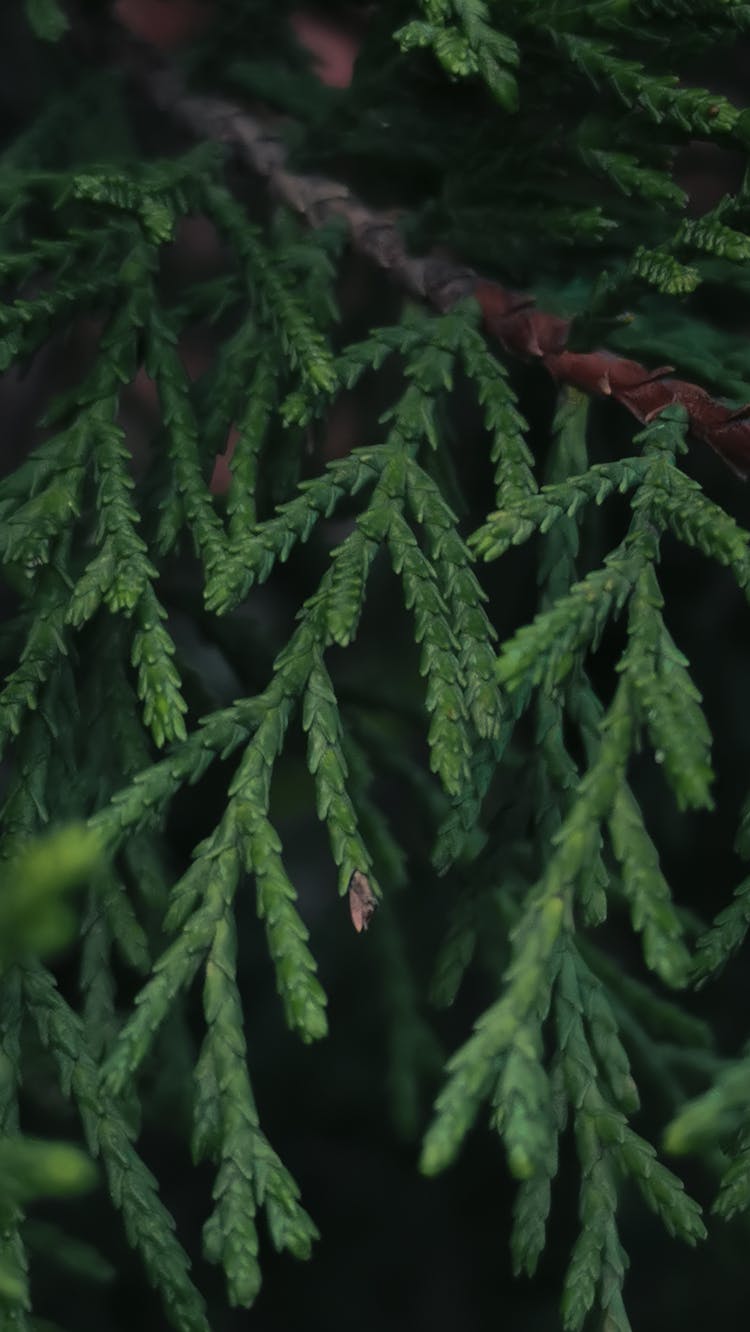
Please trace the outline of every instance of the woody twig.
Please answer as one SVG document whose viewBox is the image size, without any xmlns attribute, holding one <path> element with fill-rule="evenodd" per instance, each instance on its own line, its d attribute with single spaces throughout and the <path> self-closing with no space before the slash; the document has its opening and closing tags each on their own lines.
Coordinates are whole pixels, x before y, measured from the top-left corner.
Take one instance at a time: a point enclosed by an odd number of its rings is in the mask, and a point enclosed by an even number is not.
<svg viewBox="0 0 750 1332">
<path fill-rule="evenodd" d="M 670 366 L 653 369 L 601 348 L 587 353 L 570 350 L 567 345 L 572 321 L 537 309 L 530 295 L 507 289 L 451 258 L 437 253 L 419 256 L 408 253 L 398 226 L 398 213 L 370 208 L 340 181 L 288 171 L 285 144 L 273 121 L 224 99 L 188 93 L 172 68 L 151 68 L 143 77 L 153 102 L 198 138 L 227 143 L 252 171 L 267 179 L 272 194 L 316 227 L 336 217 L 346 220 L 352 248 L 389 273 L 407 292 L 444 312 L 461 299 L 473 296 L 481 306 L 487 331 L 511 354 L 540 361 L 555 380 L 578 387 L 590 395 L 610 397 L 622 405 L 640 422 L 647 423 L 673 402 L 685 406 L 692 435 L 711 447 L 736 474 L 745 480 L 750 474 L 750 405 L 733 410 L 693 383 L 674 377 Z"/>
</svg>

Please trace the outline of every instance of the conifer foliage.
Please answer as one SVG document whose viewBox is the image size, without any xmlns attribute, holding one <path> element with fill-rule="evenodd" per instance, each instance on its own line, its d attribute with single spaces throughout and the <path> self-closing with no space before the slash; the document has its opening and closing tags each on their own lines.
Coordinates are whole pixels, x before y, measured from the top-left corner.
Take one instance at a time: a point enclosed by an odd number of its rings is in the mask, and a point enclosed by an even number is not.
<svg viewBox="0 0 750 1332">
<path fill-rule="evenodd" d="M 228 1327 L 226 1308 L 254 1305 L 269 1250 L 315 1262 L 316 1207 L 276 1148 L 252 1054 L 268 1010 L 243 954 L 257 914 L 254 966 L 265 958 L 288 1034 L 276 1064 L 294 1063 L 295 1043 L 337 1042 L 326 990 L 337 982 L 332 950 L 374 957 L 382 993 L 359 993 L 389 1028 L 383 1043 L 396 1123 L 421 1144 L 413 1165 L 429 1177 L 460 1166 L 470 1129 L 499 1138 L 514 1191 L 510 1245 L 515 1274 L 534 1277 L 554 1228 L 566 1225 L 556 1327 L 628 1332 L 627 1235 L 644 1209 L 684 1245 L 716 1244 L 716 1221 L 750 1209 L 750 1061 L 717 1055 L 710 997 L 750 925 L 750 880 L 725 850 L 726 879 L 698 898 L 671 869 L 680 838 L 735 836 L 739 860 L 750 855 L 750 805 L 740 812 L 713 756 L 713 726 L 685 650 L 696 643 L 704 674 L 713 658 L 699 628 L 682 644 L 679 577 L 722 589 L 714 636 L 728 635 L 750 584 L 741 477 L 750 472 L 746 337 L 750 211 L 748 177 L 702 212 L 679 183 L 677 150 L 704 139 L 741 158 L 750 143 L 750 111 L 697 85 L 689 72 L 747 31 L 748 7 L 733 0 L 568 4 L 424 0 L 327 9 L 327 21 L 356 27 L 359 55 L 348 89 L 325 87 L 295 35 L 295 8 L 273 0 L 216 0 L 196 35 L 168 63 L 124 32 L 118 7 L 25 0 L 3 16 L 10 123 L 0 146 L 0 365 L 7 402 L 35 403 L 31 428 L 9 424 L 0 505 L 4 607 L 0 740 L 3 752 L 0 980 L 0 1328 L 34 1329 L 34 1264 L 62 1241 L 25 1218 L 30 1199 L 91 1185 L 92 1162 L 170 1324 L 181 1332 Z M 205 1283 L 170 1184 L 146 1165 L 148 1126 L 159 1118 L 159 1067 L 177 1138 L 193 1152 L 204 1258 L 221 1270 L 224 1295 Z M 22 1137 L 26 1112 L 37 1125 L 40 1067 L 77 1150 Z M 80 1281 L 100 1281 L 112 1257 L 78 1244 Z M 741 772 L 749 737 L 738 719 L 727 750 L 730 772 Z M 699 1154 L 693 1198 L 671 1156 Z M 296 810 L 312 847 L 306 870 L 292 841 Z M 187 246 L 193 219 L 209 237 L 209 262 Z M 84 875 L 89 886 L 74 905 L 57 888 Z M 199 374 L 187 369 L 196 336 L 209 348 Z M 144 442 L 136 392 L 155 403 Z M 741 667 L 747 679 L 747 623 L 741 620 Z M 333 421 L 355 421 L 342 446 Z"/>
</svg>

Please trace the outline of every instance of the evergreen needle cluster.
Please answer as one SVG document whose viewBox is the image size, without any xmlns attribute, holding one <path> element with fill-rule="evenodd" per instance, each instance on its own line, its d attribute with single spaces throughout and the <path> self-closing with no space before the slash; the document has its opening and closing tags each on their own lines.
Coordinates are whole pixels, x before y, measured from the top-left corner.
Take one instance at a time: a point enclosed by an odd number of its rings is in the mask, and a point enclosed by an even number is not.
<svg viewBox="0 0 750 1332">
<path fill-rule="evenodd" d="M 268 1013 L 244 954 L 257 915 L 252 958 L 266 957 L 285 1025 L 303 1043 L 338 1040 L 326 990 L 337 982 L 328 944 L 372 954 L 382 975 L 378 1010 L 396 1124 L 421 1140 L 420 1170 L 434 1176 L 459 1159 L 475 1122 L 500 1139 L 515 1192 L 510 1246 L 516 1274 L 534 1275 L 574 1177 L 578 1211 L 567 1245 L 558 1327 L 628 1332 L 626 1218 L 642 1204 L 669 1235 L 693 1246 L 708 1235 L 702 1212 L 663 1152 L 701 1151 L 720 1218 L 750 1208 L 750 1059 L 718 1058 L 712 1034 L 678 992 L 708 985 L 743 946 L 750 919 L 750 878 L 743 876 L 728 905 L 694 902 L 671 877 L 659 835 L 723 808 L 711 724 L 674 624 L 664 560 L 691 570 L 715 564 L 740 602 L 750 588 L 750 537 L 713 471 L 702 482 L 685 407 L 675 403 L 639 422 L 490 341 L 473 298 L 435 313 L 390 285 L 359 301 L 353 288 L 373 278 L 350 265 L 347 222 L 307 229 L 222 151 L 162 122 L 148 95 L 149 54 L 125 51 L 114 17 L 48 0 L 28 0 L 8 23 L 8 51 L 35 71 L 25 123 L 0 143 L 0 368 L 18 396 L 30 370 L 41 402 L 0 483 L 0 540 L 5 606 L 1 703 L 3 885 L 0 894 L 0 1328 L 31 1332 L 34 1263 L 68 1240 L 25 1217 L 32 1199 L 91 1186 L 93 1163 L 173 1327 L 182 1332 L 227 1326 L 221 1301 L 200 1292 L 171 1188 L 146 1165 L 139 1130 L 176 1105 L 173 1130 L 197 1162 L 204 1257 L 221 1270 L 228 1305 L 249 1308 L 258 1297 L 267 1247 L 307 1260 L 318 1238 L 314 1207 L 277 1151 L 254 1051 Z M 440 245 L 508 288 L 523 282 L 572 321 L 572 346 L 665 363 L 739 408 L 750 386 L 743 340 L 710 314 L 727 291 L 747 316 L 750 194 L 746 181 L 703 216 L 688 217 L 674 152 L 696 138 L 746 152 L 750 112 L 684 78 L 685 67 L 748 29 L 749 7 L 734 0 L 497 4 L 489 0 L 427 0 L 367 7 L 352 87 L 336 91 L 314 80 L 286 4 L 224 0 L 179 60 L 195 95 L 230 96 L 278 116 L 297 172 L 349 179 L 372 208 L 395 205 L 412 254 Z M 21 1134 L 42 1068 L 78 1116 L 79 1149 Z M 193 274 L 183 246 L 195 217 L 212 239 L 213 269 Z M 155 423 L 145 443 L 133 422 L 133 386 L 149 386 Z M 111 1255 L 79 1243 L 83 1281 L 109 1278 Z M 193 377 L 186 349 L 198 329 L 210 345 L 209 368 Z M 301 808 L 313 851 L 306 876 L 290 831 Z M 750 855 L 750 804 L 740 816 L 736 853 Z M 347 893 L 360 938 L 336 932 Z M 226 491 L 214 467 L 231 440 Z M 291 1036 L 275 1054 L 276 1068 L 296 1058 Z M 62 890 L 84 879 L 83 899 L 70 904 Z M 337 447 L 336 417 L 356 422 Z M 77 337 L 86 350 L 56 371 Z M 439 1017 L 454 1004 L 462 1034 Z"/>
</svg>

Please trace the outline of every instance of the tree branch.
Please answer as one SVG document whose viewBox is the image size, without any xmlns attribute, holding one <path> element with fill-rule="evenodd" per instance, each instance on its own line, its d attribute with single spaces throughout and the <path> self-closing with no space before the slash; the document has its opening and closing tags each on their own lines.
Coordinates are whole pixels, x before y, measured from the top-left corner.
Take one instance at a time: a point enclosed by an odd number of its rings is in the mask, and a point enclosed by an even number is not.
<svg viewBox="0 0 750 1332">
<path fill-rule="evenodd" d="M 603 349 L 581 353 L 566 348 L 571 321 L 535 308 L 533 296 L 507 289 L 438 251 L 421 257 L 408 253 L 398 227 L 398 212 L 371 209 L 343 183 L 315 175 L 294 174 L 286 168 L 286 148 L 271 116 L 260 116 L 224 99 L 187 93 L 173 68 L 153 67 L 140 73 L 147 92 L 156 105 L 198 138 L 228 143 L 247 166 L 268 180 L 272 193 L 316 228 L 334 217 L 346 219 L 353 249 L 390 273 L 406 291 L 444 311 L 460 300 L 473 295 L 481 306 L 487 331 L 511 354 L 540 361 L 556 381 L 576 386 L 591 395 L 608 396 L 620 403 L 640 422 L 647 423 L 671 403 L 680 403 L 687 411 L 692 435 L 711 447 L 741 479 L 750 476 L 750 404 L 733 410 L 696 385 L 672 376 L 672 366 L 650 370 L 639 363 Z"/>
</svg>

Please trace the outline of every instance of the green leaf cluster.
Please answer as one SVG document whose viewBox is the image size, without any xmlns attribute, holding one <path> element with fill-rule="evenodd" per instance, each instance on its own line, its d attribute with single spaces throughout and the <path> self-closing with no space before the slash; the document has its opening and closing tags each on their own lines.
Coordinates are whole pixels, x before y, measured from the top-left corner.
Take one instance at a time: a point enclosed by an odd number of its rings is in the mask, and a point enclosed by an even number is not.
<svg viewBox="0 0 750 1332">
<path fill-rule="evenodd" d="M 242 115 L 208 97 L 241 80 L 287 112 L 286 197 L 303 174 L 329 177 L 341 224 L 305 230 L 229 152 L 183 147 L 148 102 L 149 62 L 136 92 L 118 71 L 101 114 L 118 130 L 110 155 L 92 151 L 75 43 L 90 20 L 92 42 L 108 35 L 84 10 L 28 1 L 23 35 L 50 74 L 33 125 L 0 149 L 0 370 L 20 379 L 80 338 L 83 354 L 41 379 L 32 428 L 0 482 L 0 558 L 10 614 L 1 635 L 2 879 L 0 903 L 0 1324 L 32 1329 L 26 1250 L 36 1233 L 22 1213 L 31 1200 L 90 1186 L 93 1157 L 130 1244 L 177 1332 L 204 1332 L 224 1316 L 191 1268 L 178 1206 L 140 1155 L 140 1128 L 159 1114 L 193 1156 L 204 1257 L 220 1269 L 230 1307 L 251 1308 L 261 1288 L 265 1249 L 307 1260 L 318 1238 L 314 1207 L 278 1150 L 262 1043 L 274 1040 L 274 1071 L 299 1056 L 277 1022 L 306 1045 L 338 1040 L 335 953 L 374 961 L 386 1101 L 402 1133 L 421 1140 L 420 1170 L 434 1176 L 456 1162 L 478 1122 L 500 1141 L 515 1192 L 510 1250 L 515 1271 L 532 1277 L 543 1257 L 563 1180 L 574 1177 L 578 1210 L 559 1301 L 561 1327 L 626 1332 L 629 1209 L 646 1205 L 663 1231 L 692 1246 L 708 1236 L 700 1208 L 654 1146 L 666 1121 L 665 1151 L 699 1150 L 720 1179 L 714 1211 L 727 1218 L 750 1203 L 750 1077 L 747 1057 L 723 1059 L 679 992 L 712 980 L 743 947 L 750 919 L 750 877 L 717 914 L 672 881 L 669 839 L 732 813 L 701 693 L 675 610 L 674 560 L 717 576 L 745 616 L 750 557 L 740 502 L 699 462 L 685 407 L 672 404 L 638 422 L 566 383 L 562 356 L 553 386 L 532 338 L 523 364 L 490 339 L 472 298 L 435 313 L 376 281 L 365 303 L 355 292 L 374 272 L 345 250 L 398 203 L 405 250 L 380 256 L 418 289 L 408 255 L 436 244 L 505 285 L 530 281 L 572 324 L 575 349 L 647 354 L 738 399 L 749 376 L 733 329 L 711 325 L 710 291 L 747 296 L 747 185 L 689 219 L 673 153 L 697 136 L 745 151 L 748 113 L 682 78 L 683 59 L 746 30 L 746 5 L 672 2 L 498 5 L 480 0 L 424 0 L 373 14 L 349 90 L 318 96 L 282 5 L 225 3 L 183 62 L 192 80 L 184 122 L 218 115 L 229 140 Z M 74 1109 L 87 1154 L 22 1135 L 18 1111 L 44 1057 L 56 1072 L 55 1103 Z M 110 1262 L 68 1235 L 70 1266 L 97 1280 Z M 155 134 L 147 150 L 128 126 L 134 98 Z M 750 803 L 735 830 L 738 857 L 750 856 Z M 364 923 L 355 894 L 367 890 L 370 930 L 362 939 L 341 922 Z M 88 886 L 79 917 L 65 894 L 81 878 Z M 360 205 L 335 182 L 339 173 L 368 200 Z M 51 167 L 58 118 L 68 137 Z M 202 233 L 210 262 L 185 240 Z"/>
</svg>

